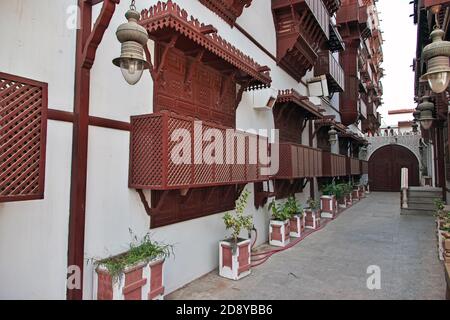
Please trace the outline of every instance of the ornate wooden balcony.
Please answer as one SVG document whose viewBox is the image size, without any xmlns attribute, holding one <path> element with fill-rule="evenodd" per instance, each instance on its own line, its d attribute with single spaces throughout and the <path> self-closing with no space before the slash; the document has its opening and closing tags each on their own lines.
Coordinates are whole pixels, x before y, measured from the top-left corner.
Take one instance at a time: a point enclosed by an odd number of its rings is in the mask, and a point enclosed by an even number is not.
<svg viewBox="0 0 450 320">
<path fill-rule="evenodd" d="M 359 159 L 358 159 L 347 157 L 346 160 L 346 167 L 347 175 L 361 175 L 361 163 Z"/>
<path fill-rule="evenodd" d="M 332 52 L 344 51 L 345 49 L 345 44 L 343 39 L 337 27 L 337 26 L 334 25 L 330 23 L 330 38 L 328 42 L 328 49 Z"/>
<path fill-rule="evenodd" d="M 280 166 L 279 171 L 275 178 L 281 180 L 290 180 L 314 177 L 322 177 L 322 152 L 321 150 L 298 144 L 290 143 L 280 143 Z"/>
<path fill-rule="evenodd" d="M 200 0 L 200 2 L 225 20 L 228 24 L 233 25 L 238 17 L 243 13 L 244 8 L 249 8 L 253 0 Z"/>
<path fill-rule="evenodd" d="M 336 21 L 338 25 L 342 25 L 347 24 L 349 27 L 349 33 L 353 38 L 361 36 L 363 39 L 367 39 L 371 34 L 371 28 L 369 16 L 367 6 L 359 6 L 359 1 L 355 0 L 356 1 L 348 1 L 343 5 L 339 9 L 336 16 Z"/>
<path fill-rule="evenodd" d="M 369 165 L 368 161 L 362 160 L 360 160 L 361 172 L 361 174 L 368 174 L 369 172 Z"/>
<path fill-rule="evenodd" d="M 322 159 L 323 171 L 322 170 L 323 177 L 342 177 L 347 175 L 346 164 L 346 157 L 342 155 L 333 154 L 327 151 L 323 151 Z"/>
<path fill-rule="evenodd" d="M 340 64 L 334 57 L 330 51 L 324 51 L 320 52 L 318 61 L 314 68 L 314 72 L 315 76 L 326 75 L 328 84 L 329 92 L 343 92 L 345 87 L 345 80 L 344 71 Z"/>
<path fill-rule="evenodd" d="M 266 176 L 261 175 L 261 166 L 257 160 L 259 149 L 263 143 L 267 144 L 267 138 L 260 137 L 207 122 L 198 122 L 193 118 L 181 116 L 168 112 L 131 117 L 131 134 L 129 184 L 131 188 L 140 189 L 163 190 L 199 188 L 217 186 L 242 184 L 267 180 Z M 215 146 L 211 151 L 211 142 L 206 142 L 202 135 L 213 134 Z M 232 140 L 227 140 L 227 135 L 231 133 L 235 134 Z M 202 157 L 214 153 L 210 160 Z"/>
<path fill-rule="evenodd" d="M 330 15 L 322 0 L 272 0 L 272 8 L 277 34 L 277 62 L 282 68 L 298 81 L 305 75 L 308 70 L 312 69 L 318 58 L 317 54 L 321 45 L 329 39 Z"/>
<path fill-rule="evenodd" d="M 149 36 L 159 45 L 165 48 L 161 55 L 160 64 L 155 72 L 155 76 L 159 79 L 164 71 L 164 65 L 166 62 L 167 52 L 173 49 L 177 49 L 195 60 L 190 69 L 195 69 L 196 63 L 207 65 L 224 74 L 231 74 L 236 81 L 246 90 L 256 89 L 270 87 L 271 81 L 268 67 L 260 65 L 217 34 L 217 30 L 211 25 L 206 25 L 189 16 L 187 12 L 172 1 L 168 0 L 166 3 L 161 2 L 147 9 L 142 11 L 139 24 L 146 28 Z M 188 72 L 188 82 L 192 77 L 194 72 Z"/>
</svg>

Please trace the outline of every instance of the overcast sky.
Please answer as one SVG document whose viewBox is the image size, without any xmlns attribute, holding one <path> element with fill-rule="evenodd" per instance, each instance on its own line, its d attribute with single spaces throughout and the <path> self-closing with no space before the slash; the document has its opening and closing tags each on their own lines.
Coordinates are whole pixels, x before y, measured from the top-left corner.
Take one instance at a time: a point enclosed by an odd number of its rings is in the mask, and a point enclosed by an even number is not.
<svg viewBox="0 0 450 320">
<path fill-rule="evenodd" d="M 383 47 L 384 53 L 384 61 L 383 65 L 386 75 L 382 81 L 384 89 L 384 104 L 379 110 L 384 117 L 383 122 L 387 125 L 396 125 L 399 120 L 398 117 L 388 117 L 388 110 L 410 108 L 415 108 L 414 100 L 414 75 L 411 66 L 415 57 L 416 45 L 416 27 L 410 14 L 413 14 L 413 5 L 409 4 L 410 0 L 379 0 L 377 6 L 381 19 L 381 28 L 385 42 Z M 406 116 L 406 120 L 413 118 Z"/>
</svg>

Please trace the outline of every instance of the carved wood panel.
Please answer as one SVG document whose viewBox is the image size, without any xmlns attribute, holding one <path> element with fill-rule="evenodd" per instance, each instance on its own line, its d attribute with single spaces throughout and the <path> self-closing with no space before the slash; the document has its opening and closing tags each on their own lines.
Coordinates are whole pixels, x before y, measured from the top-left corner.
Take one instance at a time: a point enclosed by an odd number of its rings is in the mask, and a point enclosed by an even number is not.
<svg viewBox="0 0 450 320">
<path fill-rule="evenodd" d="M 223 75 L 209 66 L 197 62 L 192 58 L 187 56 L 182 52 L 172 47 L 168 52 L 165 65 L 160 80 L 155 82 L 155 99 L 154 112 L 166 110 L 200 119 L 200 120 L 213 122 L 228 127 L 235 127 L 236 80 L 230 75 Z M 162 46 L 157 46 L 156 51 L 156 55 L 159 62 L 162 55 Z"/>
</svg>

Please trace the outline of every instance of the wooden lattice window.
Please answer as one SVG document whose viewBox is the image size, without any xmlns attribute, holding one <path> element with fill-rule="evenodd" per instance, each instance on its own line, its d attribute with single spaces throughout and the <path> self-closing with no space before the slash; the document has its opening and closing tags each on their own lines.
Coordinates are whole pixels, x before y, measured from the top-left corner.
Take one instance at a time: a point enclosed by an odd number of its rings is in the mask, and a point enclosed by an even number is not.
<svg viewBox="0 0 450 320">
<path fill-rule="evenodd" d="M 0 72 L 0 191 L 0 202 L 43 199 L 44 195 L 46 137 L 47 115 L 48 87 L 46 83 L 36 81 Z"/>
</svg>

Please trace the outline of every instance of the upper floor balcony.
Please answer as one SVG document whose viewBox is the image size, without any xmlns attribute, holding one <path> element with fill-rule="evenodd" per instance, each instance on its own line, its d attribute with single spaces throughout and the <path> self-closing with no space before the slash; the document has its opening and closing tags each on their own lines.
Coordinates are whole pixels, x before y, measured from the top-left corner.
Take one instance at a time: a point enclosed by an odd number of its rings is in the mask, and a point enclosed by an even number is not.
<svg viewBox="0 0 450 320">
<path fill-rule="evenodd" d="M 360 6 L 359 0 L 350 0 L 343 4 L 338 11 L 336 17 L 337 24 L 340 25 L 348 24 L 351 28 L 351 33 L 352 31 L 354 38 L 358 35 L 365 39 L 371 36 L 372 28 L 371 22 L 369 17 L 368 8 L 365 4 Z"/>
<path fill-rule="evenodd" d="M 296 80 L 300 81 L 307 71 L 312 69 L 318 58 L 318 53 L 319 49 L 323 43 L 329 40 L 330 32 L 330 14 L 322 0 L 272 0 L 272 9 L 277 35 L 277 63 Z"/>
<path fill-rule="evenodd" d="M 313 148 L 299 144 L 291 143 L 280 143 L 280 166 L 279 171 L 275 178 L 280 179 L 289 180 L 305 178 L 320 177 L 322 176 L 322 150 Z"/>
<path fill-rule="evenodd" d="M 323 151 L 322 160 L 323 169 L 322 173 L 323 177 L 340 177 L 347 176 L 347 166 L 346 162 L 347 157 L 342 155 L 334 154 L 327 151 Z"/>
<path fill-rule="evenodd" d="M 347 174 L 350 175 L 360 175 L 362 172 L 361 163 L 359 159 L 347 157 L 346 160 L 346 166 Z"/>
<path fill-rule="evenodd" d="M 199 121 L 193 118 L 164 111 L 159 113 L 132 117 L 131 126 L 129 184 L 131 188 L 140 189 L 163 190 L 187 190 L 193 188 L 200 188 L 227 185 L 234 185 L 267 180 L 268 176 L 263 175 L 261 170 L 264 166 L 259 163 L 260 149 L 267 145 L 267 138 L 239 131 L 212 123 Z M 207 143 L 205 137 L 209 137 L 211 141 Z"/>
<path fill-rule="evenodd" d="M 340 64 L 334 57 L 330 51 L 323 51 L 319 53 L 319 58 L 317 63 L 314 68 L 315 76 L 326 75 L 328 83 L 328 87 L 330 92 L 343 92 L 345 88 L 345 80 L 344 71 Z"/>
</svg>

